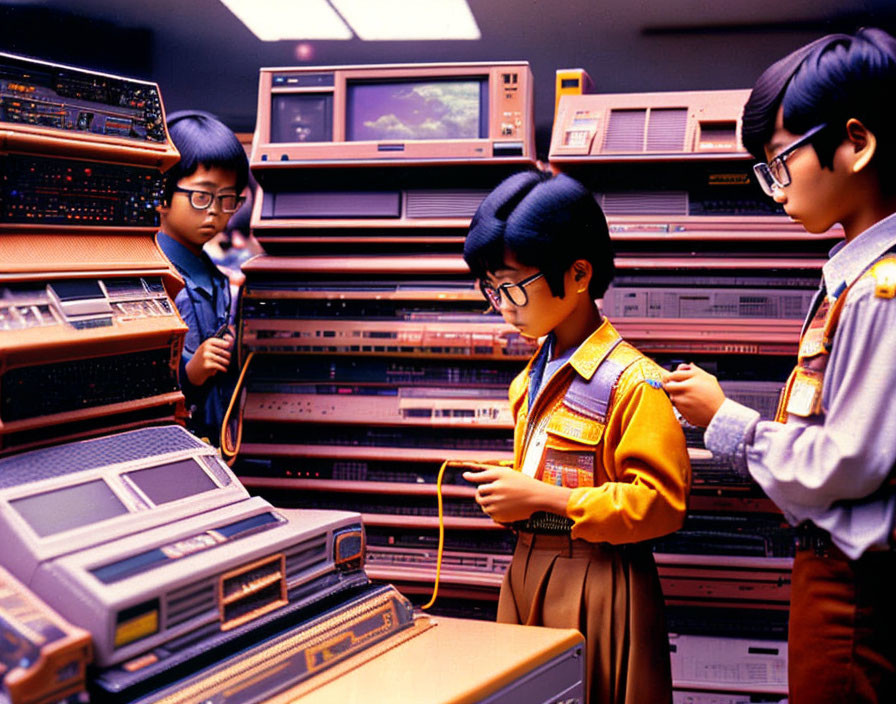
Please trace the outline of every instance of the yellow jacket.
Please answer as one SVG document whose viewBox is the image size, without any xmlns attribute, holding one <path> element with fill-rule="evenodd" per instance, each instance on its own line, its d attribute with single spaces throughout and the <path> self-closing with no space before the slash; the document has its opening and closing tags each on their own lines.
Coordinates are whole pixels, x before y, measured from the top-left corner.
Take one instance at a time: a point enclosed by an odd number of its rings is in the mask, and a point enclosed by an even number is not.
<svg viewBox="0 0 896 704">
<path fill-rule="evenodd" d="M 684 519 L 691 478 L 690 464 L 683 432 L 673 413 L 672 406 L 660 384 L 660 367 L 625 342 L 617 343 L 620 335 L 605 318 L 599 328 L 581 345 L 540 391 L 533 403 L 534 417 L 528 407 L 530 373 L 541 349 L 510 385 L 510 406 L 515 419 L 514 468 L 523 469 L 527 449 L 540 454 L 535 465 L 531 457 L 526 467 L 536 466 L 535 478 L 573 488 L 565 510 L 574 523 L 571 536 L 593 542 L 630 543 L 662 536 L 680 528 Z M 608 412 L 603 423 L 590 413 L 578 411 L 566 392 L 575 379 L 587 383 L 607 356 L 616 363 L 625 366 L 612 393 Z"/>
</svg>

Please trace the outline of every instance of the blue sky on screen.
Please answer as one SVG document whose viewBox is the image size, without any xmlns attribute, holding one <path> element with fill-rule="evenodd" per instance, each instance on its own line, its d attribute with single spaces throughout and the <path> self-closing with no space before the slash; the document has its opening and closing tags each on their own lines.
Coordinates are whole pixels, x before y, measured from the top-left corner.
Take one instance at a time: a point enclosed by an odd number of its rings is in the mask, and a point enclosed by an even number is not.
<svg viewBox="0 0 896 704">
<path fill-rule="evenodd" d="M 348 127 L 350 140 L 418 140 L 480 138 L 480 81 L 470 80 L 358 84 L 351 86 L 351 114 Z"/>
</svg>

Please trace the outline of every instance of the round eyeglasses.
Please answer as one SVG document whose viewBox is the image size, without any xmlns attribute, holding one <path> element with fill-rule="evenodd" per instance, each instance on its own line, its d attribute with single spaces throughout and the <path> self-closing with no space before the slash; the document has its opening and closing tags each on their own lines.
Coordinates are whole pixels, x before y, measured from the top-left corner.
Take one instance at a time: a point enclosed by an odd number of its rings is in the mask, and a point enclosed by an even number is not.
<svg viewBox="0 0 896 704">
<path fill-rule="evenodd" d="M 520 281 L 515 283 L 505 283 L 495 287 L 484 281 L 480 280 L 479 284 L 482 294 L 495 310 L 500 310 L 502 295 L 513 305 L 517 307 L 522 307 L 528 304 L 528 296 L 525 287 L 543 276 L 543 273 L 539 272 Z"/>
<path fill-rule="evenodd" d="M 175 186 L 173 190 L 176 192 L 184 193 L 189 195 L 190 203 L 193 208 L 199 210 L 206 210 L 210 208 L 213 202 L 217 199 L 222 213 L 234 213 L 245 202 L 245 198 L 235 194 L 229 194 L 217 195 L 208 191 L 183 188 L 179 186 Z"/>
<path fill-rule="evenodd" d="M 767 163 L 761 162 L 754 165 L 753 169 L 762 190 L 769 196 L 774 196 L 775 190 L 788 186 L 791 182 L 791 177 L 786 162 L 787 157 L 797 149 L 809 143 L 811 139 L 828 125 L 822 124 L 811 129 L 798 139 L 786 147 Z"/>
</svg>

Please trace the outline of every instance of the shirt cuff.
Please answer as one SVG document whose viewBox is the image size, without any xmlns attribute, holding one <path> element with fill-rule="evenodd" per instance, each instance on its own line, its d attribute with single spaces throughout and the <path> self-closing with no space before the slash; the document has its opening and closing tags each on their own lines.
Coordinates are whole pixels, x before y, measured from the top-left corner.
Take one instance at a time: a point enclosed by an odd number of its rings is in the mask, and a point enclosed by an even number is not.
<svg viewBox="0 0 896 704">
<path fill-rule="evenodd" d="M 760 418 L 760 413 L 727 398 L 717 411 L 705 432 L 704 441 L 707 448 L 717 457 L 730 462 L 735 470 L 743 476 L 749 476 L 746 460 L 746 446 L 752 439 L 755 427 Z"/>
</svg>

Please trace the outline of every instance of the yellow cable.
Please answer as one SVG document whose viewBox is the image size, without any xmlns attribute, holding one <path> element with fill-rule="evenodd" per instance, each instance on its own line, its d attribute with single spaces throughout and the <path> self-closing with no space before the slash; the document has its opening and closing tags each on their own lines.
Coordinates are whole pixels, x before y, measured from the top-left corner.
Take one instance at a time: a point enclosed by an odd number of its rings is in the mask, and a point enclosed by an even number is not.
<svg viewBox="0 0 896 704">
<path fill-rule="evenodd" d="M 444 518 L 442 492 L 442 482 L 445 469 L 449 466 L 463 467 L 479 471 L 495 468 L 499 464 L 493 463 L 484 463 L 468 461 L 458 461 L 446 460 L 441 466 L 437 478 L 437 497 L 439 528 L 438 548 L 435 580 L 431 599 L 420 609 L 428 609 L 433 606 L 437 598 L 439 585 L 444 544 Z"/>
<path fill-rule="evenodd" d="M 451 462 L 447 460 L 441 466 L 437 478 L 437 499 L 438 511 L 439 531 L 437 557 L 436 572 L 433 592 L 430 601 L 421 607 L 423 609 L 428 609 L 433 606 L 436 600 L 438 593 L 444 542 L 444 522 L 443 503 L 441 486 L 445 470 Z"/>
<path fill-rule="evenodd" d="M 256 352 L 250 351 L 244 363 L 224 417 L 222 422 L 220 440 L 221 453 L 225 456 L 228 466 L 232 466 L 240 449 L 242 434 L 242 414 L 238 412 L 237 419 L 237 433 L 236 442 L 232 449 L 228 445 L 228 437 L 227 428 L 233 408 L 239 396 L 242 385 L 250 363 Z"/>
</svg>

